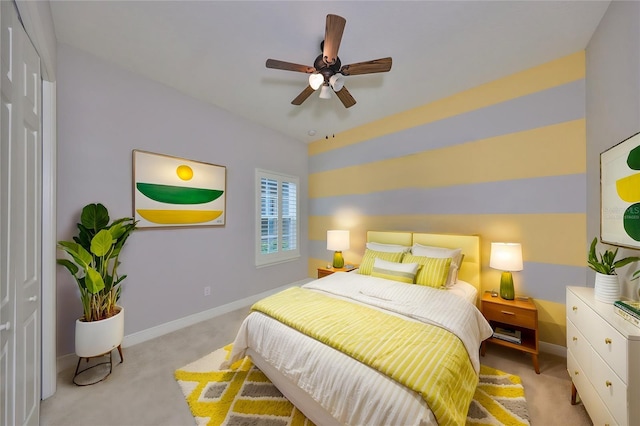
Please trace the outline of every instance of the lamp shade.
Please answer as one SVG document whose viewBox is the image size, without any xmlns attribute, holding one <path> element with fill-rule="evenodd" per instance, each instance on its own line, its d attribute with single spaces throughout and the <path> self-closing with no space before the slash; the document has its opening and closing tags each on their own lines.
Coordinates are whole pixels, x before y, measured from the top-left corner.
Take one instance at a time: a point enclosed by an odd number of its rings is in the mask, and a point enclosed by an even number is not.
<svg viewBox="0 0 640 426">
<path fill-rule="evenodd" d="M 330 85 L 333 89 L 336 92 L 340 91 L 343 88 L 344 84 L 344 79 L 341 75 L 335 74 L 331 76 L 329 81 Z"/>
<path fill-rule="evenodd" d="M 316 90 L 322 86 L 324 82 L 324 77 L 322 74 L 314 73 L 309 75 L 309 85 L 314 89 L 312 90 Z"/>
<path fill-rule="evenodd" d="M 346 250 L 350 249 L 350 238 L 348 230 L 327 230 L 327 250 L 339 251 Z"/>
<path fill-rule="evenodd" d="M 326 83 L 322 85 L 320 93 L 319 98 L 324 99 L 330 99 L 331 97 L 331 89 L 327 83 Z"/>
<path fill-rule="evenodd" d="M 519 271 L 523 270 L 523 265 L 521 244 L 515 243 L 492 242 L 491 244 L 490 267 L 496 269 L 504 271 Z"/>
</svg>

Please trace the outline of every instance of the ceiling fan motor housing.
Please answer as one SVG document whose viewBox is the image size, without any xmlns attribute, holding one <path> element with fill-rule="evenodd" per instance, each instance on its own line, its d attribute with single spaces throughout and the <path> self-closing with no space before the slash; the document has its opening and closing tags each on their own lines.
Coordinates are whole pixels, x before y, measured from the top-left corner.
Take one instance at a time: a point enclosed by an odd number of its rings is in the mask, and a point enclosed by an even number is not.
<svg viewBox="0 0 640 426">
<path fill-rule="evenodd" d="M 330 77 L 339 72 L 341 67 L 341 62 L 339 58 L 337 58 L 335 63 L 331 65 L 328 65 L 324 62 L 322 53 L 314 60 L 314 67 L 318 72 L 324 76 L 325 82 L 329 81 Z"/>
</svg>

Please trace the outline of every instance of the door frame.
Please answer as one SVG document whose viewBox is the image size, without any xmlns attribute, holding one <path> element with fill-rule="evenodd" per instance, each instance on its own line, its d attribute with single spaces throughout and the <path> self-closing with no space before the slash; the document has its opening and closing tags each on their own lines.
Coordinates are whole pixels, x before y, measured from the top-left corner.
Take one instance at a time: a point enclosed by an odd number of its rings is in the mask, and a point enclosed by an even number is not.
<svg viewBox="0 0 640 426">
<path fill-rule="evenodd" d="M 56 205 L 57 155 L 56 124 L 56 83 L 42 80 L 42 176 L 42 258 L 41 333 L 41 399 L 52 397 L 56 390 L 57 372 L 57 358 L 56 339 L 57 335 L 56 322 L 56 260 L 57 228 Z"/>
</svg>

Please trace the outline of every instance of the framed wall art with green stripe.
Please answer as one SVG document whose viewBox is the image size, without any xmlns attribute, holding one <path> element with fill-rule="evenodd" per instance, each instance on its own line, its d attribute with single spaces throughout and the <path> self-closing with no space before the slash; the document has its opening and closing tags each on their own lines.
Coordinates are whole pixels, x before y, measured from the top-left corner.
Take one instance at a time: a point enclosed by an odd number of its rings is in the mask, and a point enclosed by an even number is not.
<svg viewBox="0 0 640 426">
<path fill-rule="evenodd" d="M 200 226 L 224 226 L 226 218 L 226 167 L 208 163 L 133 149 L 133 217 L 139 221 L 138 228 L 186 227 Z"/>
<path fill-rule="evenodd" d="M 600 154 L 601 190 L 601 238 L 602 242 L 614 245 L 633 248 L 640 248 L 640 133 L 636 133 L 618 144 L 606 150 Z"/>
</svg>

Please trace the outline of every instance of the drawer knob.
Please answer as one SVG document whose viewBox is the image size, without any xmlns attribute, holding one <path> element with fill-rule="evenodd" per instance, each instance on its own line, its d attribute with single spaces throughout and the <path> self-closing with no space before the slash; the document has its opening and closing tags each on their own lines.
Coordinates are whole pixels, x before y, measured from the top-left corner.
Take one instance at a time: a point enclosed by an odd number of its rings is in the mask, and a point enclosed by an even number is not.
<svg viewBox="0 0 640 426">
<path fill-rule="evenodd" d="M 573 341 L 577 341 L 578 339 L 575 335 L 572 339 Z"/>
<path fill-rule="evenodd" d="M 605 344 L 611 344 L 612 342 L 613 341 L 609 338 L 605 338 Z"/>
<path fill-rule="evenodd" d="M 605 383 L 606 387 L 611 387 L 612 385 L 613 384 L 609 381 L 606 381 Z"/>
<path fill-rule="evenodd" d="M 575 370 L 577 371 L 574 371 L 574 375 L 579 375 L 579 371 Z"/>
<path fill-rule="evenodd" d="M 508 311 L 502 310 L 501 312 L 502 314 L 511 315 L 515 315 L 515 313 Z"/>
<path fill-rule="evenodd" d="M 573 311 L 577 311 L 578 309 L 578 307 L 577 306 L 573 306 L 572 309 Z"/>
</svg>

